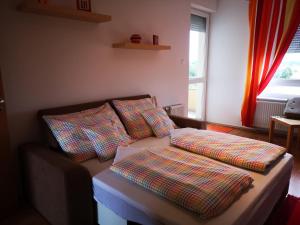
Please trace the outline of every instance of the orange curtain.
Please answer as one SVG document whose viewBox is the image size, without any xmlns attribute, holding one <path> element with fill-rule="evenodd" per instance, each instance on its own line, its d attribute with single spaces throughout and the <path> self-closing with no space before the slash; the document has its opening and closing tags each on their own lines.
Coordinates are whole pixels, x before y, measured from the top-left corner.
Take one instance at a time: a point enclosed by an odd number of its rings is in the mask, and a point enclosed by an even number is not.
<svg viewBox="0 0 300 225">
<path fill-rule="evenodd" d="M 245 90 L 243 103 L 241 113 L 242 124 L 249 127 L 253 126 L 254 118 L 256 107 L 256 98 L 267 86 L 280 64 L 295 34 L 300 23 L 300 0 L 250 0 L 249 9 L 249 16 L 250 36 L 248 56 L 248 62 L 245 86 Z"/>
</svg>

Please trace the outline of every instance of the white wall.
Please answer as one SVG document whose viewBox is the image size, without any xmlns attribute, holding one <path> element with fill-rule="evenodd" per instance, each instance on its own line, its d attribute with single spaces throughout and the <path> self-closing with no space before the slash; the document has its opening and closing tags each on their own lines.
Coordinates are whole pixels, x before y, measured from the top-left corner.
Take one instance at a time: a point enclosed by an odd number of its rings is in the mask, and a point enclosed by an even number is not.
<svg viewBox="0 0 300 225">
<path fill-rule="evenodd" d="M 197 9 L 197 8 L 201 10 L 203 10 L 207 12 L 216 12 L 217 6 L 218 1 L 216 0 L 192 0 L 191 3 L 192 7 Z"/>
<path fill-rule="evenodd" d="M 237 126 L 241 126 L 240 117 L 241 106 L 243 98 L 244 88 L 244 83 L 247 63 L 248 45 L 249 36 L 248 23 L 248 1 L 242 0 L 219 0 L 216 13 L 212 14 L 210 27 L 211 31 L 210 35 L 208 67 L 207 120 L 213 122 Z"/>
<path fill-rule="evenodd" d="M 24 13 L 16 11 L 16 5 L 21 1 L 13 0 L 1 1 L 0 16 L 1 33 L 0 38 L 0 65 L 4 82 L 11 139 L 14 147 L 25 141 L 39 140 L 40 136 L 36 114 L 37 110 L 45 108 L 85 102 L 120 96 L 137 95 L 147 93 L 157 96 L 161 105 L 180 103 L 187 104 L 188 75 L 188 44 L 190 9 L 191 0 L 114 0 L 92 1 L 94 11 L 111 15 L 113 19 L 110 23 L 96 24 Z M 126 40 L 133 33 L 140 33 L 146 39 L 150 40 L 154 33 L 160 35 L 160 42 L 172 46 L 172 51 L 147 51 L 114 49 L 110 47 L 112 43 Z M 216 1 L 196 0 L 196 4 L 203 3 L 204 7 L 211 7 L 215 11 Z"/>
</svg>

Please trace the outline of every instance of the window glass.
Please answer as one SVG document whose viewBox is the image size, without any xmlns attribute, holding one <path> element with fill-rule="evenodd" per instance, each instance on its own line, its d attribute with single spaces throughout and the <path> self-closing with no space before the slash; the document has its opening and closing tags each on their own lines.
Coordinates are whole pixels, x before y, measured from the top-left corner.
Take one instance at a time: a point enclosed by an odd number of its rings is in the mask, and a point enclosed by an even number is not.
<svg viewBox="0 0 300 225">
<path fill-rule="evenodd" d="M 197 118 L 201 119 L 201 116 L 203 112 L 203 107 L 202 107 L 204 99 L 204 84 L 202 83 L 196 83 L 194 84 L 190 84 L 189 87 L 188 106 L 188 113 L 190 118 Z"/>
<path fill-rule="evenodd" d="M 195 15 L 191 15 L 190 39 L 189 46 L 190 51 L 189 52 L 189 77 L 190 79 L 202 77 L 204 76 L 205 58 L 205 47 L 206 39 L 205 41 L 206 35 L 206 18 L 204 17 L 199 16 Z"/>
<path fill-rule="evenodd" d="M 206 35 L 205 32 L 200 32 L 190 30 L 190 52 L 189 57 L 190 61 L 189 68 L 189 77 L 190 79 L 202 77 L 204 76 L 204 62 L 205 52 L 206 51 L 200 50 L 205 48 L 205 39 Z"/>
<path fill-rule="evenodd" d="M 287 52 L 284 57 L 274 76 L 274 79 L 287 79 L 300 80 L 300 52 L 298 53 L 293 53 Z"/>
<path fill-rule="evenodd" d="M 188 101 L 188 116 L 192 118 L 201 119 L 205 119 L 205 103 L 206 95 L 205 97 L 206 79 L 206 71 L 205 71 L 207 56 L 207 38 L 208 14 L 197 12 L 191 15 L 191 20 L 189 46 L 189 78 Z"/>
</svg>

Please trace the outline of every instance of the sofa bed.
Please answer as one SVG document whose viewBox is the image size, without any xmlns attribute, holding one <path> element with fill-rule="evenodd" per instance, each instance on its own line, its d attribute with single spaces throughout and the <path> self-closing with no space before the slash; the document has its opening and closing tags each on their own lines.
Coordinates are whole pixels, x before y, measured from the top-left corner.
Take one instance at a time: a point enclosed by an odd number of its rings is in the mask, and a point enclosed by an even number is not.
<svg viewBox="0 0 300 225">
<path fill-rule="evenodd" d="M 215 155 L 206 154 L 210 146 L 214 146 L 209 139 L 205 140 L 209 143 L 202 152 L 196 152 L 199 148 L 184 148 L 184 139 L 176 142 L 176 134 L 181 135 L 181 129 L 185 132 L 195 132 L 198 139 L 203 135 L 201 145 L 204 139 L 213 135 L 221 146 L 227 137 L 230 144 L 235 137 L 217 136 L 222 134 L 198 133 L 199 129 L 206 129 L 205 122 L 174 116 L 169 116 L 173 134 L 157 137 L 155 130 L 147 135 L 140 128 L 132 127 L 126 122 L 126 118 L 135 108 L 130 105 L 126 111 L 119 110 L 124 102 L 131 103 L 137 101 L 151 100 L 150 94 L 130 97 L 112 99 L 96 102 L 42 110 L 37 113 L 45 139 L 45 144 L 28 144 L 21 146 L 21 151 L 25 181 L 25 192 L 30 202 L 50 223 L 55 225 L 98 224 L 104 225 L 113 224 L 200 224 L 214 225 L 223 224 L 232 225 L 249 224 L 263 224 L 277 202 L 284 198 L 287 193 L 293 162 L 292 156 L 279 147 L 258 142 L 257 147 L 265 146 L 271 154 L 274 148 L 279 150 L 278 157 L 274 158 L 268 167 L 261 171 L 259 166 L 254 170 L 248 162 L 245 168 L 240 168 L 240 160 L 224 160 Z M 146 177 L 140 184 L 137 179 L 132 179 L 134 174 L 129 174 L 124 162 L 135 167 L 138 161 L 144 156 L 142 163 L 153 163 L 148 159 L 150 155 L 166 161 L 166 157 L 176 163 L 183 157 L 186 161 L 182 168 L 186 168 L 188 159 L 196 162 L 187 169 L 197 166 L 205 171 L 206 167 L 201 167 L 203 162 L 213 165 L 211 169 L 217 168 L 239 176 L 236 182 L 240 182 L 243 177 L 246 187 L 238 190 L 234 199 L 226 205 L 215 197 L 211 198 L 216 207 L 208 213 L 202 213 L 201 208 L 193 208 L 193 201 L 198 195 L 179 201 L 176 197 L 190 192 L 182 189 L 173 200 L 168 194 L 159 191 L 165 187 L 154 188 L 149 184 L 144 185 L 145 181 L 153 183 L 161 179 L 160 175 L 151 180 Z M 66 152 L 63 148 L 70 145 L 65 136 L 59 141 L 50 121 L 56 120 L 57 115 L 64 117 L 80 112 L 94 113 L 96 109 L 105 105 L 109 104 L 126 129 L 125 133 L 133 140 L 129 142 L 119 151 L 109 153 L 108 157 L 99 152 L 93 156 L 86 152 L 78 157 Z M 85 129 L 85 133 L 101 151 L 103 144 L 95 133 Z M 204 192 L 205 199 L 216 192 L 209 192 L 210 187 L 206 186 L 208 190 Z M 243 144 L 247 145 L 252 144 L 251 140 L 242 139 Z M 163 171 L 177 168 L 162 165 Z M 173 188 L 180 184 L 175 181 L 174 187 L 167 189 L 172 194 Z M 214 213 L 220 206 L 225 207 L 222 211 Z M 208 183 L 214 181 L 202 174 Z M 111 148 L 114 143 L 111 139 L 107 139 Z M 168 156 L 159 156 L 164 150 Z M 166 175 L 164 182 L 171 182 Z M 137 170 L 143 169 L 146 174 L 146 168 L 138 167 Z M 190 176 L 197 176 L 198 170 Z M 144 122 L 149 120 L 144 116 Z M 116 129 L 122 125 L 116 124 Z M 135 137 L 130 136 L 134 131 Z M 154 172 L 150 169 L 150 175 Z M 181 185 L 185 186 L 185 180 Z M 222 181 L 227 179 L 222 177 Z M 215 188 L 219 188 L 217 183 Z M 163 131 L 160 127 L 156 127 Z"/>
</svg>

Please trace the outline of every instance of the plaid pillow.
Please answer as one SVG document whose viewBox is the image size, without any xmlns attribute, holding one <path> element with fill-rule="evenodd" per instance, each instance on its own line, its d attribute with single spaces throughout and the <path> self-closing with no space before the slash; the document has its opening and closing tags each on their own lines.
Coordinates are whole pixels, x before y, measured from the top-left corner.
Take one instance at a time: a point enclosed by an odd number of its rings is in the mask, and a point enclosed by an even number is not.
<svg viewBox="0 0 300 225">
<path fill-rule="evenodd" d="M 116 134 L 119 138 L 122 145 L 129 145 L 132 141 L 126 132 L 122 124 L 117 116 L 113 110 L 108 103 L 98 108 L 83 111 L 76 113 L 62 115 L 46 116 L 43 117 L 52 131 L 53 134 L 57 140 L 61 147 L 63 151 L 65 151 L 69 157 L 75 161 L 80 162 L 93 158 L 97 157 L 94 146 L 90 139 L 84 131 L 83 128 L 90 128 L 95 129 L 95 127 L 99 128 L 104 127 L 114 127 L 116 130 Z"/>
<path fill-rule="evenodd" d="M 160 138 L 166 136 L 170 135 L 170 133 L 173 129 L 174 131 L 174 126 L 173 122 L 169 117 L 165 111 L 161 108 L 156 108 L 148 110 L 142 112 L 142 115 L 150 126 L 151 126 L 152 130 L 156 136 Z"/>
<path fill-rule="evenodd" d="M 85 117 L 94 116 L 93 119 L 95 119 L 99 118 L 100 120 L 101 121 L 104 116 L 107 119 L 112 121 L 114 126 L 116 127 L 122 140 L 124 145 L 132 143 L 133 141 L 129 135 L 127 133 L 122 123 L 119 118 L 115 112 L 108 103 L 105 103 L 105 104 L 99 107 L 91 109 L 86 110 L 81 112 L 84 116 Z"/>
<path fill-rule="evenodd" d="M 151 128 L 147 123 L 143 117 L 141 113 L 146 110 L 155 108 L 155 106 L 152 101 L 151 98 L 143 98 L 145 99 L 133 100 L 114 100 L 113 103 L 120 115 L 125 125 L 130 136 L 135 139 L 140 139 L 148 137 L 153 135 Z"/>
<path fill-rule="evenodd" d="M 95 127 L 83 128 L 84 133 L 85 133 L 91 142 L 95 150 L 98 157 L 101 161 L 104 161 L 113 158 L 119 145 L 122 145 L 120 137 L 116 132 L 117 131 L 113 125 L 114 124 L 105 124 L 107 125 L 98 127 L 100 126 Z"/>
<path fill-rule="evenodd" d="M 97 157 L 97 155 L 93 147 L 90 142 L 87 138 L 82 132 L 80 125 L 77 124 L 71 121 L 66 121 L 48 118 L 46 116 L 45 120 L 49 126 L 62 149 L 72 160 L 79 162 L 85 161 L 89 159 Z"/>
</svg>

